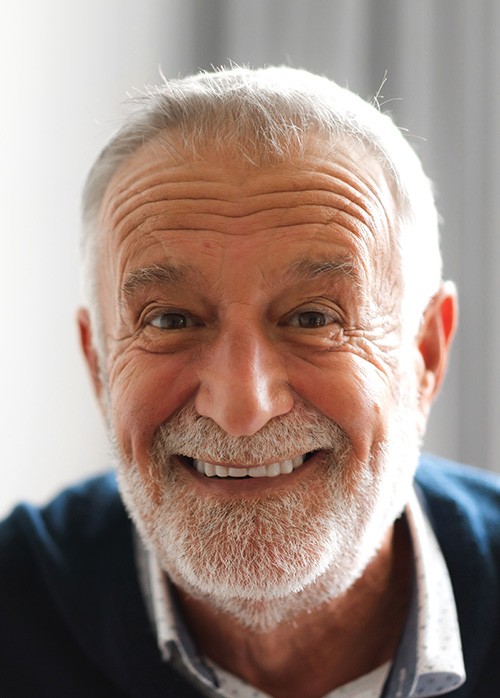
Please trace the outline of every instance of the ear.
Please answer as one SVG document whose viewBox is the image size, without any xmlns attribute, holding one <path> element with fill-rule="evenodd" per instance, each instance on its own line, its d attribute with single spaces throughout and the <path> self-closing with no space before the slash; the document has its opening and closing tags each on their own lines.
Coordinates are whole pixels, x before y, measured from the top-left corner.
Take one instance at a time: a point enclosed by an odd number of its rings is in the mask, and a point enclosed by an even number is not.
<svg viewBox="0 0 500 698">
<path fill-rule="evenodd" d="M 101 403 L 102 391 L 102 382 L 98 355 L 93 338 L 93 334 L 92 325 L 89 312 L 86 308 L 79 308 L 77 315 L 77 319 L 79 331 L 80 343 L 91 378 L 95 394 L 100 404 Z"/>
<path fill-rule="evenodd" d="M 444 282 L 438 292 L 432 299 L 425 312 L 417 340 L 419 356 L 419 394 L 422 422 L 421 427 L 423 432 L 432 405 L 437 395 L 446 372 L 451 345 L 456 327 L 458 312 L 456 289 L 452 282 Z"/>
</svg>

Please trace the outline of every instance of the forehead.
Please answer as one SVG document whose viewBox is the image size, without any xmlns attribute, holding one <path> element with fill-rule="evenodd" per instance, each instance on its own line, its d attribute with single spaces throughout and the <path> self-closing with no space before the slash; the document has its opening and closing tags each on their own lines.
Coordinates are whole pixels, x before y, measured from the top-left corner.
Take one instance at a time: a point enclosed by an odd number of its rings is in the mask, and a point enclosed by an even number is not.
<svg viewBox="0 0 500 698">
<path fill-rule="evenodd" d="M 103 267 L 101 273 L 114 275 L 119 283 L 126 272 L 170 258 L 176 263 L 212 265 L 219 270 L 222 255 L 233 262 L 239 257 L 254 265 L 279 268 L 281 262 L 289 266 L 302 258 L 328 262 L 331 256 L 347 260 L 362 273 L 388 274 L 394 263 L 394 202 L 381 167 L 369 154 L 359 149 L 338 148 L 334 151 L 320 142 L 311 142 L 304 154 L 292 161 L 257 166 L 233 154 L 215 154 L 208 148 L 196 157 L 179 158 L 168 154 L 159 141 L 146 145 L 122 165 L 109 184 L 103 201 L 100 224 Z"/>
</svg>

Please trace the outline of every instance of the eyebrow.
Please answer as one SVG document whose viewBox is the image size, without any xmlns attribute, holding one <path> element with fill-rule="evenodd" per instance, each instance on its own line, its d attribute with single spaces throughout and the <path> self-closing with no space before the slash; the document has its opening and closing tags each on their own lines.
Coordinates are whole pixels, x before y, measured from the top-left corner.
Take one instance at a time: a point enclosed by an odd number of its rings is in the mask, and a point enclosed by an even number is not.
<svg viewBox="0 0 500 698">
<path fill-rule="evenodd" d="M 327 278 L 334 279 L 350 277 L 358 280 L 358 272 L 355 264 L 350 256 L 344 254 L 344 256 L 331 260 L 304 259 L 293 263 L 288 267 L 287 274 L 292 280 L 309 280 L 321 278 Z"/>
<path fill-rule="evenodd" d="M 201 279 L 201 273 L 197 268 L 187 265 L 162 264 L 139 268 L 128 273 L 122 287 L 122 297 L 132 297 L 136 291 L 156 285 L 172 285 L 189 279 L 193 281 Z M 351 277 L 358 278 L 355 265 L 349 256 L 343 256 L 335 260 L 325 260 L 305 259 L 294 262 L 287 268 L 286 275 L 292 280 L 304 281 L 321 278 L 327 278 L 335 280 L 339 278 Z"/>
<path fill-rule="evenodd" d="M 200 277 L 200 273 L 198 269 L 189 265 L 176 265 L 166 264 L 139 268 L 128 273 L 122 287 L 123 296 L 130 297 L 138 290 L 159 284 L 163 285 L 178 283 L 190 277 L 193 278 Z"/>
</svg>

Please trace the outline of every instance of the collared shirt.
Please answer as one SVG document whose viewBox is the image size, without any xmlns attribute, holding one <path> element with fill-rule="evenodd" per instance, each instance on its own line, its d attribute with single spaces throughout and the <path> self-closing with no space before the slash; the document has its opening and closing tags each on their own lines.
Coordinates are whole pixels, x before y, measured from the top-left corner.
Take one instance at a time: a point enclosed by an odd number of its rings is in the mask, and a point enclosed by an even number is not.
<svg viewBox="0 0 500 698">
<path fill-rule="evenodd" d="M 414 583 L 407 622 L 396 654 L 392 661 L 326 694 L 323 698 L 426 698 L 446 694 L 463 684 L 465 676 L 456 608 L 449 576 L 444 559 L 433 531 L 416 495 L 413 493 L 405 510 L 412 546 L 414 562 Z M 202 694 L 210 698 L 270 698 L 266 694 L 226 671 L 207 658 L 199 655 L 169 588 L 169 584 L 154 555 L 138 541 L 138 559 L 143 591 L 156 632 L 159 647 L 164 660 L 171 663 L 198 686 Z"/>
</svg>

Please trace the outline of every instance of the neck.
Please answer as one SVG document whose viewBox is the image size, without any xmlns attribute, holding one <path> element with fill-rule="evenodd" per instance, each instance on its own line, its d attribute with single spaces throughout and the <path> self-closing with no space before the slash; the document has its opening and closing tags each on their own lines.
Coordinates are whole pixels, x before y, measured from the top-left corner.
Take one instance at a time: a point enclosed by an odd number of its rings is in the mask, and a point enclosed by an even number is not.
<svg viewBox="0 0 500 698">
<path fill-rule="evenodd" d="M 400 520 L 387 535 L 383 545 L 357 581 L 345 594 L 300 614 L 265 632 L 254 632 L 244 627 L 234 618 L 214 609 L 204 601 L 193 597 L 178 589 L 179 598 L 185 619 L 201 652 L 226 670 L 242 678 L 275 698 L 285 698 L 293 694 L 296 698 L 319 698 L 328 692 L 374 669 L 393 657 L 406 619 L 410 593 L 411 565 L 410 545 L 406 524 Z"/>
</svg>

